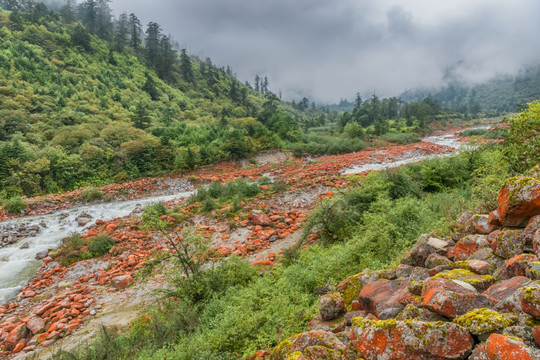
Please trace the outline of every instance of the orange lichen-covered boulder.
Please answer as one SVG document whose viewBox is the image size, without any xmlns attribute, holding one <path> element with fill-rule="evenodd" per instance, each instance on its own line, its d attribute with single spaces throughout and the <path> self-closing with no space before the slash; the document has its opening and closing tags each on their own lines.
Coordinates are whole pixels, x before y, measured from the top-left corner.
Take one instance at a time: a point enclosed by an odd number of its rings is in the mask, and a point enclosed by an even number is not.
<svg viewBox="0 0 540 360">
<path fill-rule="evenodd" d="M 281 342 L 271 353 L 269 360 L 282 360 L 289 359 L 294 353 L 294 359 L 318 359 L 345 360 L 344 352 L 345 346 L 333 333 L 322 331 L 309 331 L 304 333 L 293 336 Z M 321 357 L 314 357 L 318 354 Z"/>
<path fill-rule="evenodd" d="M 480 248 L 485 247 L 489 247 L 489 244 L 485 235 L 469 235 L 462 238 L 456 243 L 454 253 L 455 258 L 459 260 L 465 260 L 469 258 L 469 256 L 476 252 Z"/>
<path fill-rule="evenodd" d="M 536 215 L 540 214 L 540 180 L 532 177 L 525 177 L 520 176 L 507 179 L 499 193 L 498 200 L 498 210 L 500 222 L 505 226 L 510 227 L 522 226 L 526 225 L 530 218 Z"/>
<path fill-rule="evenodd" d="M 346 313 L 346 309 L 344 301 L 339 293 L 335 293 L 322 296 L 319 303 L 319 310 L 322 321 L 327 321 L 336 319 Z"/>
<path fill-rule="evenodd" d="M 488 296 L 476 292 L 472 286 L 466 287 L 458 281 L 442 278 L 430 280 L 425 283 L 422 292 L 422 305 L 426 308 L 432 311 L 448 318 L 453 318 L 459 315 L 462 315 L 474 309 L 478 308 L 489 307 L 493 301 Z"/>
<path fill-rule="evenodd" d="M 20 323 L 20 324 L 16 326 L 13 330 L 11 330 L 7 336 L 4 341 L 4 343 L 8 349 L 12 350 L 16 347 L 20 340 L 21 340 L 27 336 L 28 330 L 25 323 Z"/>
<path fill-rule="evenodd" d="M 249 214 L 248 215 L 249 220 L 255 225 L 266 226 L 272 225 L 272 221 L 270 219 L 263 211 L 259 210 L 251 210 Z"/>
<path fill-rule="evenodd" d="M 533 350 L 529 348 L 521 341 L 517 339 L 498 334 L 493 334 L 488 338 L 486 347 L 488 359 L 492 360 L 507 359 L 512 359 L 529 360 L 538 359 L 533 352 Z"/>
<path fill-rule="evenodd" d="M 111 281 L 113 286 L 117 289 L 124 289 L 126 288 L 133 283 L 133 278 L 129 275 L 119 275 L 121 276 L 117 276 L 113 277 Z"/>
<path fill-rule="evenodd" d="M 388 319 L 396 316 L 405 308 L 404 299 L 410 294 L 408 288 L 410 281 L 408 278 L 402 278 L 395 280 L 384 280 L 373 282 L 363 287 L 358 296 L 358 301 L 360 302 L 362 309 L 370 312 L 380 319 Z"/>
<path fill-rule="evenodd" d="M 474 341 L 470 333 L 453 323 L 441 322 L 433 323 L 418 321 L 400 321 L 392 320 L 379 321 L 367 320 L 363 318 L 354 318 L 352 322 L 351 335 L 351 342 L 360 354 L 360 357 L 366 360 L 399 360 L 403 359 L 414 360 L 420 360 L 429 359 L 433 360 L 454 359 L 466 359 L 473 349 Z"/>
<path fill-rule="evenodd" d="M 517 230 L 503 230 L 496 235 L 491 243 L 491 247 L 494 254 L 505 259 L 509 259 L 515 256 L 522 254 L 524 250 L 525 244 L 525 239 L 522 235 L 521 231 Z"/>
</svg>

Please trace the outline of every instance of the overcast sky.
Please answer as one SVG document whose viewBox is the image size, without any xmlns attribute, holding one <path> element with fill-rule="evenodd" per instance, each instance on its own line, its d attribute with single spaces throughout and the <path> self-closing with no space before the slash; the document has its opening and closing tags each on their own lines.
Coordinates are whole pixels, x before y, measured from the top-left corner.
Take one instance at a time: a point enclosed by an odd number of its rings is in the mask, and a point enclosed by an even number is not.
<svg viewBox="0 0 540 360">
<path fill-rule="evenodd" d="M 297 99 L 305 96 L 318 102 L 331 103 L 343 98 L 352 99 L 356 92 L 393 96 L 411 88 L 439 86 L 449 79 L 459 79 L 472 82 L 484 80 L 496 74 L 513 73 L 521 67 L 540 63 L 540 1 L 535 0 L 307 0 L 114 0 L 111 4 L 116 16 L 123 12 L 134 12 L 145 25 L 150 21 L 155 21 L 183 47 L 202 58 L 209 57 L 220 66 L 230 65 L 240 80 L 252 82 L 256 74 L 268 75 L 271 91 L 277 93 L 281 90 L 285 99 Z"/>
</svg>

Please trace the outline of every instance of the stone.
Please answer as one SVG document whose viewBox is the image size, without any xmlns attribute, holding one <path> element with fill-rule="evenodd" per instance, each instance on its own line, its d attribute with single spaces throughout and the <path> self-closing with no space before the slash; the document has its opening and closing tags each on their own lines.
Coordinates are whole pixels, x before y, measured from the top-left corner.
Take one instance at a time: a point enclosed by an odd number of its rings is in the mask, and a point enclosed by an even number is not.
<svg viewBox="0 0 540 360">
<path fill-rule="evenodd" d="M 24 242 L 20 247 L 20 249 L 27 249 L 29 248 L 29 244 L 28 242 Z"/>
<path fill-rule="evenodd" d="M 344 331 L 347 326 L 346 320 L 343 316 L 337 319 L 327 321 L 323 320 L 321 316 L 317 315 L 312 319 L 308 325 L 308 330 L 312 331 L 313 330 L 324 331 L 328 332 L 337 333 Z"/>
<path fill-rule="evenodd" d="M 360 358 L 367 360 L 400 360 L 404 359 L 413 360 L 422 360 L 465 359 L 473 349 L 474 341 L 471 335 L 456 324 L 441 322 L 433 323 L 418 321 L 398 321 L 394 320 L 378 321 L 367 320 L 362 318 L 354 318 L 351 330 L 351 342 L 356 348 L 360 354 Z"/>
<path fill-rule="evenodd" d="M 531 263 L 538 260 L 536 256 L 532 254 L 523 254 L 512 257 L 507 261 L 505 267 L 506 272 L 507 276 L 511 277 L 520 276 L 527 276 L 528 271 L 529 272 L 531 267 L 530 264 Z"/>
<path fill-rule="evenodd" d="M 530 177 L 517 176 L 509 179 L 504 183 L 502 188 L 499 193 L 498 200 L 498 211 L 501 224 L 506 227 L 516 227 L 525 226 L 532 217 L 540 214 L 540 180 Z"/>
<path fill-rule="evenodd" d="M 481 292 L 485 290 L 495 283 L 496 278 L 490 275 L 479 275 L 474 273 L 469 270 L 465 269 L 454 269 L 448 271 L 442 272 L 432 277 L 432 279 L 436 279 L 443 278 L 451 280 L 464 282 L 471 286 L 476 290 Z"/>
<path fill-rule="evenodd" d="M 532 334 L 537 345 L 540 346 L 540 326 L 537 326 L 533 328 Z"/>
<path fill-rule="evenodd" d="M 35 257 L 37 260 L 41 260 L 48 256 L 48 251 L 46 250 L 42 251 L 41 251 L 37 253 Z"/>
<path fill-rule="evenodd" d="M 267 226 L 271 225 L 273 223 L 272 222 L 268 216 L 261 210 L 251 210 L 249 214 L 248 213 L 248 218 L 254 225 Z"/>
<path fill-rule="evenodd" d="M 527 242 L 531 242 L 531 245 L 534 236 L 540 229 L 540 215 L 536 215 L 530 219 L 522 234 L 526 241 Z"/>
<path fill-rule="evenodd" d="M 407 296 L 412 296 L 408 290 L 408 287 L 410 280 L 406 278 L 401 278 L 396 280 L 384 280 L 371 283 L 363 287 L 358 296 L 358 300 L 361 304 L 361 308 L 371 313 L 380 319 L 387 319 L 395 317 L 405 308 L 404 301 Z"/>
<path fill-rule="evenodd" d="M 406 321 L 407 320 L 413 320 L 431 322 L 444 321 L 448 321 L 444 317 L 427 309 L 428 308 L 418 307 L 412 304 L 408 304 L 401 313 L 397 315 L 396 320 Z"/>
<path fill-rule="evenodd" d="M 333 357 L 325 357 L 329 359 L 345 360 L 344 353 L 345 349 L 345 345 L 340 341 L 336 335 L 330 332 L 320 331 L 310 331 L 293 336 L 283 341 L 275 348 L 274 348 L 269 357 L 270 360 L 281 360 L 288 359 L 290 355 L 295 354 L 297 356 L 304 356 L 306 351 L 311 354 L 315 347 L 319 347 L 319 351 L 323 352 L 326 348 L 326 354 L 330 353 Z M 312 357 L 308 358 L 304 357 L 304 359 L 316 359 Z M 294 359 L 301 359 L 298 357 L 294 357 Z M 308 348 L 313 350 L 307 350 Z"/>
<path fill-rule="evenodd" d="M 456 324 L 461 326 L 474 335 L 480 335 L 493 332 L 499 329 L 503 329 L 517 322 L 519 317 L 514 313 L 502 313 L 484 308 L 479 308 L 471 311 L 463 315 L 454 318 L 453 322 Z"/>
<path fill-rule="evenodd" d="M 488 216 L 488 224 L 492 226 L 498 227 L 502 227 L 502 225 L 499 219 L 499 214 L 497 210 L 493 210 Z"/>
<path fill-rule="evenodd" d="M 521 305 L 522 311 L 536 318 L 540 318 L 540 288 L 528 287 L 523 289 L 524 292 L 521 295 Z"/>
<path fill-rule="evenodd" d="M 350 276 L 339 284 L 338 283 L 337 289 L 340 293 L 347 309 L 347 310 L 351 311 L 352 309 L 351 305 L 354 300 L 356 300 L 363 286 L 379 279 L 379 273 L 375 271 L 369 270 L 365 270 L 357 274 Z"/>
<path fill-rule="evenodd" d="M 124 289 L 126 288 L 133 283 L 133 278 L 129 275 L 119 275 L 121 276 L 116 276 L 111 279 L 112 286 L 116 288 L 117 289 Z"/>
<path fill-rule="evenodd" d="M 28 328 L 34 335 L 39 333 L 44 330 L 45 325 L 45 321 L 40 317 L 32 317 L 27 323 L 26 325 Z"/>
<path fill-rule="evenodd" d="M 497 282 L 486 290 L 483 294 L 495 301 L 495 310 L 503 310 L 511 312 L 516 312 L 521 311 L 521 296 L 524 292 L 523 288 L 529 286 L 534 283 L 529 279 L 525 277 L 518 276 L 507 280 Z"/>
<path fill-rule="evenodd" d="M 487 341 L 486 348 L 489 359 L 511 359 L 530 360 L 534 360 L 535 358 L 532 351 L 521 341 L 498 334 L 492 334 Z"/>
<path fill-rule="evenodd" d="M 403 264 L 414 266 L 424 266 L 425 261 L 431 253 L 437 253 L 441 255 L 445 255 L 448 249 L 449 245 L 447 241 L 436 238 L 429 235 L 422 235 L 417 241 L 409 253 L 403 258 L 402 263 Z"/>
<path fill-rule="evenodd" d="M 4 340 L 4 343 L 8 349 L 8 350 L 12 350 L 16 347 L 20 340 L 26 337 L 28 330 L 25 323 L 21 323 L 20 324 L 16 326 L 13 330 L 12 329 Z"/>
<path fill-rule="evenodd" d="M 509 259 L 515 256 L 522 254 L 524 250 L 525 244 L 525 239 L 521 236 L 521 231 L 517 230 L 502 230 L 493 240 L 491 243 L 491 247 L 495 255 L 496 255 L 505 259 Z"/>
<path fill-rule="evenodd" d="M 422 306 L 436 313 L 449 318 L 454 318 L 477 308 L 488 307 L 492 305 L 492 300 L 487 296 L 471 290 L 462 286 L 451 280 L 443 278 L 429 280 L 425 282 L 422 294 Z"/>
<path fill-rule="evenodd" d="M 490 360 L 487 353 L 487 348 L 484 342 L 476 346 L 469 357 L 468 360 Z"/>
<path fill-rule="evenodd" d="M 487 275 L 491 273 L 491 266 L 488 262 L 480 260 L 470 259 L 469 259 L 465 261 L 466 265 L 466 267 L 468 270 L 480 275 Z"/>
<path fill-rule="evenodd" d="M 435 254 L 430 254 L 426 260 L 424 266 L 429 269 L 432 269 L 439 266 L 444 265 L 448 266 L 448 267 L 452 268 L 454 264 L 445 256 L 434 253 Z"/>
<path fill-rule="evenodd" d="M 346 309 L 344 301 L 339 293 L 332 293 L 334 294 L 325 295 L 321 297 L 319 304 L 319 310 L 322 321 L 327 321 L 336 319 L 346 313 Z"/>
<path fill-rule="evenodd" d="M 488 247 L 489 245 L 485 235 L 469 235 L 462 238 L 456 243 L 454 251 L 454 255 L 457 260 L 467 260 L 469 257 L 471 255 L 483 247 Z"/>
<path fill-rule="evenodd" d="M 490 225 L 488 221 L 489 216 L 487 215 L 474 215 L 472 218 L 472 225 L 475 233 L 480 234 L 488 234 L 494 230 L 494 226 Z"/>
</svg>

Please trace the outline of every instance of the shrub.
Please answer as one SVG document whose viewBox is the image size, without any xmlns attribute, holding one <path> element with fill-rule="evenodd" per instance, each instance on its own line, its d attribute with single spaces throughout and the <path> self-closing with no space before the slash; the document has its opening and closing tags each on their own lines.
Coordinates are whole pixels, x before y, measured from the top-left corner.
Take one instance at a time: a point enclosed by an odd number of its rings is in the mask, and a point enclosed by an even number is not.
<svg viewBox="0 0 540 360">
<path fill-rule="evenodd" d="M 82 196 L 83 200 L 87 201 L 102 199 L 104 195 L 102 191 L 95 187 L 88 187 L 82 190 Z"/>
<path fill-rule="evenodd" d="M 19 196 L 15 196 L 5 201 L 4 205 L 4 209 L 6 212 L 14 214 L 19 213 L 23 210 L 25 210 L 28 206 L 26 202 Z"/>
<path fill-rule="evenodd" d="M 459 133 L 459 135 L 463 137 L 480 136 L 484 135 L 488 133 L 488 130 L 484 129 L 469 129 Z"/>
<path fill-rule="evenodd" d="M 114 240 L 108 236 L 104 235 L 101 235 L 92 239 L 88 247 L 92 257 L 96 257 L 101 256 L 107 253 L 115 244 Z"/>
<path fill-rule="evenodd" d="M 384 134 L 379 137 L 380 139 L 391 143 L 400 144 L 405 144 L 419 142 L 421 141 L 420 137 L 415 133 L 387 133 L 385 134 Z"/>
<path fill-rule="evenodd" d="M 157 202 L 159 203 L 154 203 L 149 205 L 144 208 L 141 218 L 142 220 L 143 226 L 150 228 L 155 227 L 159 221 L 159 217 L 167 214 L 167 209 L 162 202 Z"/>
</svg>

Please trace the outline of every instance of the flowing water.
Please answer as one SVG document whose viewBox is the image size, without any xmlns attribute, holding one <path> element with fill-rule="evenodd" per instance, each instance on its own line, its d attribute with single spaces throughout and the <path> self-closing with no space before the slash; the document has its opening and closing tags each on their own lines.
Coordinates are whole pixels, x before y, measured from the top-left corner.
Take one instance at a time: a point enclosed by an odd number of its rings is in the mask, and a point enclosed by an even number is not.
<svg viewBox="0 0 540 360">
<path fill-rule="evenodd" d="M 26 227 L 36 225 L 41 229 L 36 236 L 22 239 L 13 245 L 0 248 L 0 303 L 12 300 L 18 293 L 22 287 L 26 285 L 29 279 L 34 276 L 43 261 L 35 259 L 36 253 L 57 247 L 61 244 L 61 239 L 70 235 L 75 232 L 80 233 L 93 225 L 96 219 L 108 220 L 129 215 L 135 209 L 152 203 L 170 200 L 190 196 L 194 191 L 186 191 L 170 195 L 165 195 L 127 201 L 94 204 L 68 209 L 45 215 L 13 219 L 0 223 L 0 228 L 6 228 L 22 226 Z M 85 226 L 80 226 L 77 220 L 81 214 L 88 214 L 93 219 Z M 19 248 L 23 243 L 28 243 L 28 248 Z"/>
</svg>

